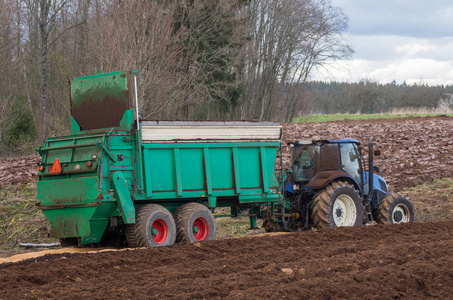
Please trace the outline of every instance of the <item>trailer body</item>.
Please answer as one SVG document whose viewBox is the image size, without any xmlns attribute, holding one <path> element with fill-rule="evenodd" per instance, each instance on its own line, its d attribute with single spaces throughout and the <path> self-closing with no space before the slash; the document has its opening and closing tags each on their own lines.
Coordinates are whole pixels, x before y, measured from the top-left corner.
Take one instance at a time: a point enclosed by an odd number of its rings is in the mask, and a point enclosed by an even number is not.
<svg viewBox="0 0 453 300">
<path fill-rule="evenodd" d="M 275 160 L 280 147 L 281 127 L 278 123 L 242 122 L 189 122 L 141 121 L 138 129 L 131 106 L 129 73 L 117 72 L 73 79 L 71 83 L 72 131 L 68 136 L 48 138 L 38 150 L 42 157 L 38 174 L 38 205 L 51 223 L 51 236 L 64 240 L 73 239 L 80 245 L 102 242 L 109 237 L 118 235 L 124 226 L 133 226 L 136 222 L 136 212 L 142 205 L 155 204 L 163 206 L 171 213 L 184 204 L 193 202 L 202 204 L 212 210 L 217 207 L 231 207 L 233 216 L 243 209 L 248 209 L 253 221 L 260 212 L 260 207 L 277 203 L 279 199 L 279 185 L 275 173 Z M 109 103 L 115 104 L 114 115 L 109 114 Z"/>
</svg>

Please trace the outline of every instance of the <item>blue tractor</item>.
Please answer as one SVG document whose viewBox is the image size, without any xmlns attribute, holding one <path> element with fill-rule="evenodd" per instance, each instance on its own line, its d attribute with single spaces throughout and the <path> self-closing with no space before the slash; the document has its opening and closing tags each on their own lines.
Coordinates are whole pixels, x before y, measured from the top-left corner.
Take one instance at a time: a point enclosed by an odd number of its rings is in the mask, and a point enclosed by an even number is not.
<svg viewBox="0 0 453 300">
<path fill-rule="evenodd" d="M 299 141 L 290 144 L 291 148 L 291 168 L 284 180 L 285 206 L 284 211 L 280 208 L 273 220 L 267 219 L 263 224 L 267 231 L 284 230 L 305 230 L 311 228 L 319 228 L 362 225 L 375 223 L 386 224 L 401 223 L 415 221 L 415 209 L 413 203 L 407 198 L 399 194 L 389 193 L 387 184 L 383 178 L 378 175 L 379 169 L 373 165 L 373 157 L 380 152 L 373 149 L 373 139 L 371 139 L 367 148 L 361 146 L 359 141 L 354 139 Z M 368 150 L 368 157 L 367 162 L 362 158 L 361 152 Z"/>
</svg>

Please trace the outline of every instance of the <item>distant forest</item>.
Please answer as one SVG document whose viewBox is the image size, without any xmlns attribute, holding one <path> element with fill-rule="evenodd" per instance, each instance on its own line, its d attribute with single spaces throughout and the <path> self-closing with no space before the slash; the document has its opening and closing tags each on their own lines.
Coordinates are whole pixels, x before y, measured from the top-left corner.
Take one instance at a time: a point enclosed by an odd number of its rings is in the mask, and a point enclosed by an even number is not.
<svg viewBox="0 0 453 300">
<path fill-rule="evenodd" d="M 70 109 L 68 79 L 104 72 L 138 70 L 140 114 L 144 119 L 174 119 L 211 120 L 215 119 L 291 121 L 296 115 L 316 113 L 357 113 L 385 112 L 397 107 L 436 107 L 441 99 L 451 99 L 452 87 L 430 87 L 423 85 L 378 84 L 371 81 L 355 83 L 339 83 L 311 82 L 310 77 L 314 71 L 336 61 L 350 58 L 353 52 L 344 34 L 348 27 L 348 18 L 340 8 L 333 6 L 329 0 L 128 0 L 0 0 L 0 153 L 25 153 L 53 134 L 65 134 L 69 133 Z"/>
<path fill-rule="evenodd" d="M 387 84 L 383 84 L 370 80 L 363 80 L 357 83 L 333 82 L 307 81 L 304 85 L 304 93 L 302 99 L 298 102 L 297 111 L 297 115 L 322 114 L 351 113 L 369 114 L 376 113 L 387 113 L 395 111 L 414 110 L 420 109 L 425 111 L 450 112 L 453 110 L 453 85 L 445 85 L 429 86 L 422 83 L 410 85 L 404 83 L 398 84 L 394 81 Z"/>
</svg>

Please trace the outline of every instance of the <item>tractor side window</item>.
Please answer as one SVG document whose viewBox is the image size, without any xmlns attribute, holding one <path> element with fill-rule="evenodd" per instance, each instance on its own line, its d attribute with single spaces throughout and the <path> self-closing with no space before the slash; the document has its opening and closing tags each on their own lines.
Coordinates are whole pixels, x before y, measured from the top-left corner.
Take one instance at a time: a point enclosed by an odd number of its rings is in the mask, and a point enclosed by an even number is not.
<svg viewBox="0 0 453 300">
<path fill-rule="evenodd" d="M 314 163 L 312 158 L 309 153 L 305 150 L 303 150 L 294 162 L 293 169 L 293 175 L 294 181 L 298 182 L 301 181 L 309 181 L 313 176 L 313 169 Z"/>
<path fill-rule="evenodd" d="M 342 159 L 343 170 L 350 175 L 361 185 L 362 178 L 361 175 L 361 169 L 360 158 L 357 147 L 352 143 L 340 143 L 340 147 Z"/>
</svg>

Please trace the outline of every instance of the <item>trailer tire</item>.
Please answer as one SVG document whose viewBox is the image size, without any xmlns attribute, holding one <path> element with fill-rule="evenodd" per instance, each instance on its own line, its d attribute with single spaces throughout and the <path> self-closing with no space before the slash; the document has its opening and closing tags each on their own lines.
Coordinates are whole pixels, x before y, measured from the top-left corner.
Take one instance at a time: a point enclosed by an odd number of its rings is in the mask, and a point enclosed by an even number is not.
<svg viewBox="0 0 453 300">
<path fill-rule="evenodd" d="M 392 194 L 394 193 L 388 195 L 382 199 L 378 206 L 377 215 L 377 223 L 382 224 L 394 224 L 412 222 L 416 220 L 415 208 L 413 204 L 410 199 L 399 194 Z"/>
<path fill-rule="evenodd" d="M 216 229 L 214 217 L 209 209 L 205 206 L 199 203 L 191 202 L 179 206 L 173 213 L 177 229 L 177 236 L 176 241 L 182 243 L 206 241 L 215 239 Z"/>
<path fill-rule="evenodd" d="M 338 181 L 334 181 L 328 185 L 319 193 L 315 196 L 312 208 L 312 216 L 314 228 L 318 229 L 330 227 L 349 226 L 357 226 L 363 224 L 366 216 L 364 206 L 360 197 L 354 186 L 346 182 Z"/>
<path fill-rule="evenodd" d="M 169 246 L 174 245 L 176 238 L 176 225 L 171 213 L 167 209 L 160 205 L 154 204 L 146 204 L 136 209 L 136 224 L 126 225 L 126 239 L 129 247 L 146 247 Z"/>
</svg>

